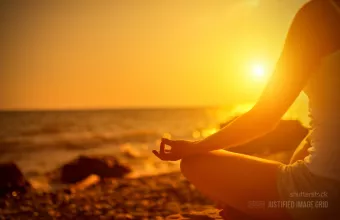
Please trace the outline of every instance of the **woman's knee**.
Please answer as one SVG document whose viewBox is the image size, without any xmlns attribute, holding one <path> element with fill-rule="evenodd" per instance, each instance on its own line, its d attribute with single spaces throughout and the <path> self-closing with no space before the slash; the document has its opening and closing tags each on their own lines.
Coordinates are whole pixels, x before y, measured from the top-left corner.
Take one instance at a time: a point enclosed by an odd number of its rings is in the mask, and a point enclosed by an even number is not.
<svg viewBox="0 0 340 220">
<path fill-rule="evenodd" d="M 209 157 L 210 152 L 207 153 L 198 155 L 189 156 L 182 159 L 180 163 L 180 169 L 183 175 L 188 178 L 190 176 L 195 172 L 198 172 L 196 171 L 200 170 L 200 164 L 204 163 L 205 158 Z"/>
<path fill-rule="evenodd" d="M 214 161 L 217 159 L 216 157 L 219 152 L 215 151 L 217 152 L 209 152 L 202 154 L 190 156 L 183 158 L 180 163 L 180 168 L 183 175 L 189 179 L 190 179 L 195 176 L 199 175 L 203 175 L 211 166 L 208 164 L 212 163 L 208 161 Z M 227 161 L 227 158 L 224 158 L 225 162 Z"/>
<path fill-rule="evenodd" d="M 187 177 L 188 173 L 190 173 L 192 170 L 194 166 L 195 168 L 195 163 L 198 163 L 195 161 L 199 160 L 196 158 L 199 156 L 188 156 L 190 157 L 186 157 L 181 160 L 180 165 L 180 169 L 183 175 Z"/>
</svg>

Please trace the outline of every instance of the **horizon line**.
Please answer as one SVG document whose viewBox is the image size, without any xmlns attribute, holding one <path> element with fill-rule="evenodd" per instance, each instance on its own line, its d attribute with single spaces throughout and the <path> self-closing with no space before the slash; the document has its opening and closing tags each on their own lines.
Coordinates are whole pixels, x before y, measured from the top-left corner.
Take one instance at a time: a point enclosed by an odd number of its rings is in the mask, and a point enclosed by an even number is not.
<svg viewBox="0 0 340 220">
<path fill-rule="evenodd" d="M 100 111 L 121 110 L 171 110 L 190 109 L 211 108 L 225 108 L 228 106 L 226 105 L 189 105 L 187 106 L 145 106 L 141 107 L 137 106 L 133 106 L 111 107 L 81 107 L 59 108 L 6 108 L 0 109 L 0 112 L 60 112 L 65 111 L 63 112 L 70 111 Z"/>
</svg>

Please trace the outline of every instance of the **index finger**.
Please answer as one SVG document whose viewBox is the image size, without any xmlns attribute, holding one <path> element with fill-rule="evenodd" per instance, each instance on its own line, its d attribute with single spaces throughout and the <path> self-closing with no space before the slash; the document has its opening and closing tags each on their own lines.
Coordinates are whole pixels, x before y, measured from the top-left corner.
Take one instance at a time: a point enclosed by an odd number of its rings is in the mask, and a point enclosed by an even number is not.
<svg viewBox="0 0 340 220">
<path fill-rule="evenodd" d="M 155 150 L 153 150 L 152 153 L 160 159 L 162 159 L 159 153 Z"/>
</svg>

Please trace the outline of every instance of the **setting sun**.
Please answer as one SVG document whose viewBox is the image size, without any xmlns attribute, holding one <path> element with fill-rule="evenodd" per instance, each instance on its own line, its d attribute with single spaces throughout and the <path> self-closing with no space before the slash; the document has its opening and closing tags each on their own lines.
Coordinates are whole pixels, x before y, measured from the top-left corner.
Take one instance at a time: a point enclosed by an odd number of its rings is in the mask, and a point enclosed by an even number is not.
<svg viewBox="0 0 340 220">
<path fill-rule="evenodd" d="M 253 65 L 251 71 L 252 75 L 254 79 L 259 80 L 259 79 L 262 80 L 265 76 L 265 70 L 264 66 L 260 64 L 255 64 L 257 65 Z"/>
</svg>

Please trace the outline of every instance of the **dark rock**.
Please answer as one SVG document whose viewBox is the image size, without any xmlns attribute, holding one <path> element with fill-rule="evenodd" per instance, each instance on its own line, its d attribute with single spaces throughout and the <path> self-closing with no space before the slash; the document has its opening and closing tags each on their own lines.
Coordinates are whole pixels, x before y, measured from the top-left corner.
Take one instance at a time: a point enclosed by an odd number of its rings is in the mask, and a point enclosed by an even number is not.
<svg viewBox="0 0 340 220">
<path fill-rule="evenodd" d="M 116 158 L 112 156 L 79 156 L 78 158 L 63 166 L 60 170 L 60 178 L 63 183 L 75 183 L 80 181 L 86 178 L 92 174 L 98 175 L 101 178 L 121 178 L 132 171 L 130 168 L 118 162 Z"/>
<path fill-rule="evenodd" d="M 0 197 L 2 197 L 9 194 L 17 195 L 19 193 L 24 193 L 28 191 L 30 187 L 30 185 L 28 181 L 27 181 L 18 167 L 15 163 L 9 162 L 10 163 L 6 163 L 0 164 L 0 177 L 1 175 L 0 182 Z"/>
<path fill-rule="evenodd" d="M 275 129 L 267 134 L 246 144 L 238 146 L 234 148 L 228 150 L 238 153 L 249 154 L 270 154 L 285 151 L 294 151 L 299 145 L 307 135 L 309 131 L 309 129 L 305 127 L 297 120 L 281 120 Z M 229 121 L 220 125 L 221 129 L 226 126 L 237 118 L 237 116 Z"/>
</svg>

